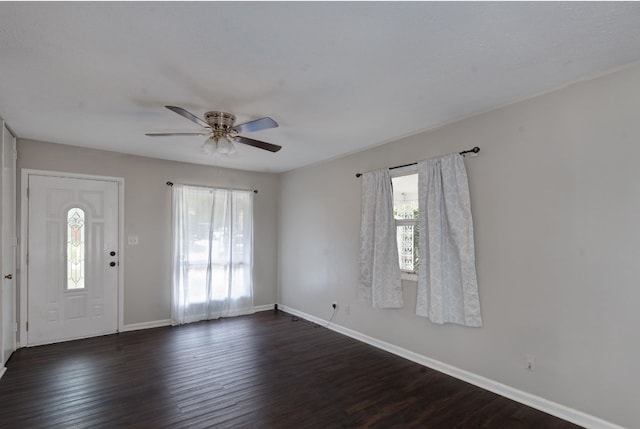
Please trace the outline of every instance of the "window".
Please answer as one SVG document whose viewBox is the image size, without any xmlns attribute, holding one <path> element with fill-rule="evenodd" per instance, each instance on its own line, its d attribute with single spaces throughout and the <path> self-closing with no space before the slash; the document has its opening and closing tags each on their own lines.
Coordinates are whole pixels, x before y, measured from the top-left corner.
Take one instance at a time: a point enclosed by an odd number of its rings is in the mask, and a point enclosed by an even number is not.
<svg viewBox="0 0 640 429">
<path fill-rule="evenodd" d="M 253 211 L 253 192 L 247 191 L 180 185 L 173 187 L 174 243 L 172 318 L 174 323 L 179 324 L 214 318 L 253 313 L 252 283 Z"/>
<path fill-rule="evenodd" d="M 198 188 L 189 188 L 185 195 L 184 203 L 188 214 L 185 223 L 188 233 L 187 250 L 183 255 L 184 266 L 189 275 L 190 295 L 191 302 L 204 302 L 208 300 L 223 300 L 229 298 L 239 298 L 250 295 L 249 282 L 245 280 L 251 260 L 252 233 L 251 228 L 251 193 L 244 191 L 234 191 L 219 189 Z M 229 287 L 230 277 L 233 278 L 234 287 Z"/>
<path fill-rule="evenodd" d="M 66 275 L 66 289 L 71 290 L 84 289 L 85 273 L 85 214 L 83 210 L 79 208 L 71 208 L 67 213 L 67 226 L 66 249 L 67 268 Z"/>
<path fill-rule="evenodd" d="M 394 173 L 392 178 L 394 206 L 394 216 L 396 221 L 397 233 L 397 242 L 400 268 L 403 273 L 416 274 L 419 264 L 419 249 L 418 242 L 419 238 L 418 225 L 418 218 L 419 214 L 418 203 L 418 176 L 414 166 Z"/>
</svg>

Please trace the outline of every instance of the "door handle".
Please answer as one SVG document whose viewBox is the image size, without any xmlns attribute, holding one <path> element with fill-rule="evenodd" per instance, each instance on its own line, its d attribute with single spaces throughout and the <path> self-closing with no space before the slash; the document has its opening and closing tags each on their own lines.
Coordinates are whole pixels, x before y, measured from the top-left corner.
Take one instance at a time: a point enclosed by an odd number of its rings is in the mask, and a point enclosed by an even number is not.
<svg viewBox="0 0 640 429">
<path fill-rule="evenodd" d="M 12 274 L 7 274 L 3 277 L 6 279 L 11 279 L 13 278 Z"/>
<path fill-rule="evenodd" d="M 115 256 L 116 254 L 116 252 L 115 251 L 111 251 L 109 254 L 111 255 L 109 256 Z"/>
<path fill-rule="evenodd" d="M 116 262 L 112 262 L 114 261 L 110 262 L 109 264 L 111 267 L 115 267 L 116 266 Z"/>
</svg>

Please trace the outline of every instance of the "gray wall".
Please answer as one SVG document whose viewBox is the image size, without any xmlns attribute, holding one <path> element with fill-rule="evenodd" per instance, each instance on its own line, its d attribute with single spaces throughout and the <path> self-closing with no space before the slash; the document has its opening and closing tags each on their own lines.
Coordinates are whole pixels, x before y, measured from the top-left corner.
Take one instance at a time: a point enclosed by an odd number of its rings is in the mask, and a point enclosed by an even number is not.
<svg viewBox="0 0 640 429">
<path fill-rule="evenodd" d="M 626 427 L 640 427 L 640 413 L 637 402 L 640 311 L 639 275 L 640 244 L 640 66 L 634 67 L 582 83 L 336 160 L 288 172 L 281 177 L 279 256 L 279 302 L 319 318 L 329 319 L 333 299 L 341 306 L 334 322 L 344 327 Z M 484 328 L 475 329 L 452 325 L 438 326 L 415 315 L 416 283 L 404 281 L 405 309 L 376 311 L 356 299 L 360 214 L 360 181 L 354 173 L 403 164 L 477 146 L 482 147 L 478 158 L 467 158 L 476 238 L 477 267 Z M 537 358 L 537 371 L 531 372 L 524 368 L 527 353 Z"/>
<path fill-rule="evenodd" d="M 255 173 L 161 160 L 70 146 L 18 139 L 18 171 L 24 168 L 120 177 L 125 178 L 125 193 L 124 306 L 124 324 L 131 324 L 170 319 L 171 209 L 170 188 L 166 185 L 166 181 L 246 189 L 256 189 L 260 192 L 254 197 L 254 236 L 255 246 L 254 269 L 254 302 L 256 306 L 274 304 L 277 298 L 276 266 L 277 262 L 277 226 L 279 177 L 273 174 Z M 128 246 L 125 239 L 129 235 L 139 235 L 139 246 Z"/>
</svg>

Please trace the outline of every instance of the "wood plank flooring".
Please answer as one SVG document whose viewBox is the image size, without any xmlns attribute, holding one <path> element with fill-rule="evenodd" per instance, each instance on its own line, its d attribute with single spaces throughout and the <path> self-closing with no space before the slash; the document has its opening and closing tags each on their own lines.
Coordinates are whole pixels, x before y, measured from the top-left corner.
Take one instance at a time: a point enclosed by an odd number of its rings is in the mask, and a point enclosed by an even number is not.
<svg viewBox="0 0 640 429">
<path fill-rule="evenodd" d="M 284 428 L 445 428 L 536 428 L 563 429 L 577 426 L 354 340 L 312 323 L 281 312 L 268 311 L 249 316 L 132 332 L 17 350 L 8 363 L 8 370 L 0 381 L 0 428 Z"/>
</svg>

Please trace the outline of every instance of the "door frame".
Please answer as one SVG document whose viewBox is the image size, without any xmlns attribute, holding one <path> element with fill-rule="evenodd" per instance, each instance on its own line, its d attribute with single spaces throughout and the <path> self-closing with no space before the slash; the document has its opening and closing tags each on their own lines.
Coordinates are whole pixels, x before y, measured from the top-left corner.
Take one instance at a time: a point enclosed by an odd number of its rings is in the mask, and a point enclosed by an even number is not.
<svg viewBox="0 0 640 429">
<path fill-rule="evenodd" d="M 19 279 L 20 287 L 19 295 L 20 305 L 18 320 L 20 337 L 17 347 L 27 347 L 28 297 L 28 269 L 26 264 L 28 248 L 28 204 L 27 191 L 29 175 L 56 177 L 75 179 L 96 180 L 118 182 L 118 231 L 119 261 L 117 300 L 117 317 L 118 327 L 117 332 L 123 332 L 124 320 L 123 310 L 124 306 L 124 264 L 125 259 L 124 248 L 124 178 L 119 177 L 92 175 L 22 168 L 20 186 L 21 197 L 20 208 L 20 234 L 18 238 L 20 265 Z"/>
</svg>

